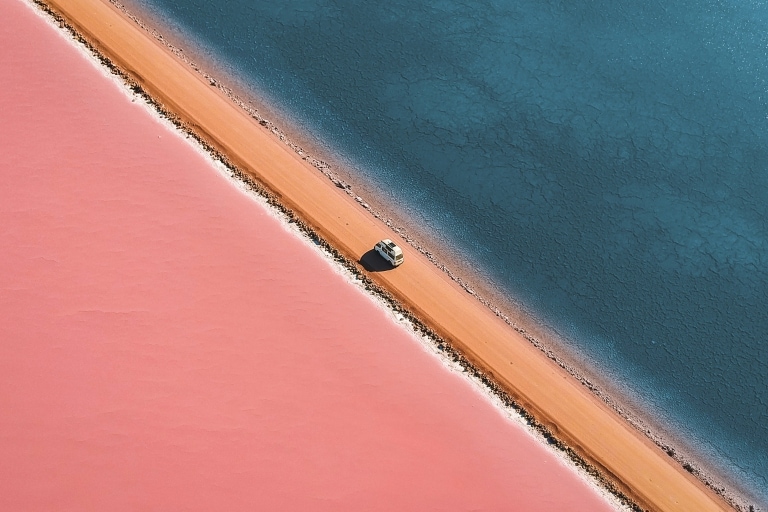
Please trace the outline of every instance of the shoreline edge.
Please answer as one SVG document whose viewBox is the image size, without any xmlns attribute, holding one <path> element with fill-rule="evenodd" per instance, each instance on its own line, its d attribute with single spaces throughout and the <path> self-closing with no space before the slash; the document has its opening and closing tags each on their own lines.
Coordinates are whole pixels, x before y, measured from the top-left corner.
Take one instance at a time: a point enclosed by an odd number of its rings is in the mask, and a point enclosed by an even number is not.
<svg viewBox="0 0 768 512">
<path fill-rule="evenodd" d="M 130 43 L 142 40 L 142 35 L 132 22 L 105 0 L 33 0 L 37 5 L 56 15 L 91 48 L 112 71 L 126 78 L 181 129 L 192 134 L 225 163 L 254 184 L 281 209 L 293 213 L 304 222 L 308 233 L 317 233 L 336 253 L 354 266 L 374 234 L 387 233 L 387 227 L 370 219 L 370 213 L 334 188 L 328 180 L 310 179 L 307 184 L 301 178 L 317 177 L 316 170 L 296 155 L 292 155 L 273 138 L 264 137 L 264 127 L 226 103 L 216 89 L 177 65 L 158 73 L 159 63 L 173 62 L 175 57 L 145 34 L 140 49 L 155 48 L 145 55 Z M 679 468 L 671 467 L 679 478 L 670 478 L 670 463 L 657 447 L 642 439 L 626 425 L 617 426 L 612 412 L 574 382 L 560 383 L 564 373 L 540 354 L 535 354 L 526 346 L 506 346 L 520 343 L 522 337 L 513 332 L 500 332 L 499 320 L 479 336 L 455 322 L 443 321 L 446 308 L 436 308 L 428 293 L 414 294 L 395 273 L 391 275 L 370 275 L 372 285 L 387 291 L 392 298 L 463 355 L 496 388 L 500 388 L 556 440 L 593 466 L 640 506 L 661 510 L 691 509 L 684 503 L 695 505 L 697 510 L 723 510 L 725 504 L 708 489 Z M 603 420 L 608 429 L 624 433 L 623 438 L 636 440 L 627 451 L 650 463 L 656 474 L 633 471 L 614 460 L 617 453 L 609 457 L 594 448 L 594 436 L 579 437 L 573 416 L 588 422 L 590 418 Z M 489 314 L 483 313 L 461 287 L 428 273 L 421 276 L 420 283 L 432 283 L 451 294 L 452 304 L 474 323 L 488 321 Z M 568 390 L 566 396 L 581 397 L 579 404 L 589 404 L 590 414 L 564 414 L 569 407 L 555 407 L 539 393 L 549 394 L 550 388 Z M 251 142 L 217 126 L 214 114 L 223 114 L 256 138 L 266 154 L 246 148 Z M 528 374 L 542 390 L 531 389 L 503 365 L 510 356 L 526 360 Z M 198 91 L 209 91 L 191 102 L 192 93 L 182 91 L 182 84 Z M 300 175 L 298 180 L 283 179 L 283 165 Z M 339 226 L 351 219 L 359 230 Z M 426 260 L 414 254 L 410 260 Z M 624 465 L 639 462 L 625 459 Z"/>
</svg>

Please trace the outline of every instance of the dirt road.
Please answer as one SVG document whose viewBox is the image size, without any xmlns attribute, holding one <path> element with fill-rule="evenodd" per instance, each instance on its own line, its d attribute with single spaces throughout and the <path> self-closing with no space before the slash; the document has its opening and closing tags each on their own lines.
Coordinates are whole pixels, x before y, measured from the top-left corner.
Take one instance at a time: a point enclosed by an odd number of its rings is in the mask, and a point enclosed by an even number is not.
<svg viewBox="0 0 768 512">
<path fill-rule="evenodd" d="M 285 206 L 295 212 L 347 257 L 356 262 L 379 240 L 387 237 L 400 242 L 405 252 L 405 264 L 391 271 L 370 273 L 373 278 L 476 364 L 487 371 L 531 413 L 552 432 L 615 482 L 622 490 L 645 509 L 694 511 L 727 510 L 727 505 L 596 398 L 433 265 L 401 241 L 393 233 L 243 111 L 105 0 L 46 0 L 63 17 L 98 50 L 142 86 L 155 99 L 223 153 L 236 165 L 274 192 Z"/>
</svg>

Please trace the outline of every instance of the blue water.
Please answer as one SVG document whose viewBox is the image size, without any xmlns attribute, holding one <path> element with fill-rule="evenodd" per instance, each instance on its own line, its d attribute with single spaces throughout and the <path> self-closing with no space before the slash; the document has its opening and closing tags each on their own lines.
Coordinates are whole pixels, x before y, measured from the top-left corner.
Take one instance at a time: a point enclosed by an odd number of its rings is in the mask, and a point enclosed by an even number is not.
<svg viewBox="0 0 768 512">
<path fill-rule="evenodd" d="M 361 177 L 377 183 L 455 245 L 466 250 L 477 267 L 566 336 L 603 370 L 631 387 L 648 407 L 768 503 L 768 220 L 768 4 L 755 1 L 502 0 L 278 1 L 139 0 L 320 136 L 356 163 Z"/>
</svg>

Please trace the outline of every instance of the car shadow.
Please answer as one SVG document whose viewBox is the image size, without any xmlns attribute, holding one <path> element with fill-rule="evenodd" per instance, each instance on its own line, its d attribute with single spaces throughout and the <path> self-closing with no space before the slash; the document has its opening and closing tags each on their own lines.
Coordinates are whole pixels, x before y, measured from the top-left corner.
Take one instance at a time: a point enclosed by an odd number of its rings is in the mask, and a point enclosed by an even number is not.
<svg viewBox="0 0 768 512">
<path fill-rule="evenodd" d="M 391 270 L 395 268 L 377 252 L 373 249 L 368 251 L 360 258 L 359 262 L 368 272 L 379 272 Z"/>
</svg>

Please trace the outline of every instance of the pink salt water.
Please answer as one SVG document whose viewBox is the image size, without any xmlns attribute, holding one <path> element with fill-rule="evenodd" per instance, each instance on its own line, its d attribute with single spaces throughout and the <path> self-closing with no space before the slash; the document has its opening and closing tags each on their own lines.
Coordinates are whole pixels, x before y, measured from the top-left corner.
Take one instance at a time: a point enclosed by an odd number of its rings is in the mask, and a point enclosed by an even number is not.
<svg viewBox="0 0 768 512">
<path fill-rule="evenodd" d="M 606 510 L 612 507 L 557 457 L 494 407 L 464 379 L 454 374 L 320 256 L 220 174 L 181 137 L 168 130 L 114 84 L 26 4 L 18 0 L 0 1 L 0 319 L 0 510 Z"/>
</svg>

